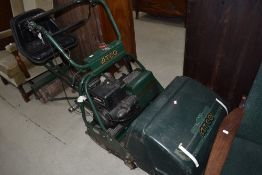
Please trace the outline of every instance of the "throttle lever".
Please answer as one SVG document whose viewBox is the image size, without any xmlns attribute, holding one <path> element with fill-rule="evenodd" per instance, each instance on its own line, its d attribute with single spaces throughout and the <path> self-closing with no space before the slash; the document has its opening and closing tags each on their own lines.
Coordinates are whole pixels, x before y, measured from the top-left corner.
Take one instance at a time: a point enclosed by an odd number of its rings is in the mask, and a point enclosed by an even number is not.
<svg viewBox="0 0 262 175">
<path fill-rule="evenodd" d="M 35 25 L 33 21 L 28 21 L 27 19 L 27 21 L 26 24 L 27 22 L 26 26 L 30 32 L 31 32 L 35 35 L 41 40 L 44 45 L 45 43 L 45 42 L 43 38 L 42 34 L 39 29 L 35 28 L 34 25 Z"/>
<path fill-rule="evenodd" d="M 43 39 L 42 34 L 39 32 L 37 36 L 38 36 L 38 37 L 42 42 L 44 45 L 45 43 Z"/>
</svg>

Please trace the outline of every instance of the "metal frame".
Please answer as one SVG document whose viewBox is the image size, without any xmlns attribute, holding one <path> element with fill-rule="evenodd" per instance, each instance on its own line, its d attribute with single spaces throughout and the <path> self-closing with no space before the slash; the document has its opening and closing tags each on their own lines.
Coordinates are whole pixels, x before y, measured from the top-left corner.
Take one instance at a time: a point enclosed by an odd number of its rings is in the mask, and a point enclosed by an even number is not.
<svg viewBox="0 0 262 175">
<path fill-rule="evenodd" d="M 121 60 L 128 61 L 134 61 L 139 65 L 142 70 L 145 70 L 144 66 L 134 57 L 126 53 L 124 49 L 123 44 L 121 40 L 121 35 L 116 24 L 114 19 L 105 1 L 103 0 L 75 0 L 61 7 L 40 14 L 32 18 L 28 19 L 28 24 L 31 29 L 39 32 L 46 37 L 49 41 L 58 51 L 65 59 L 70 65 L 80 72 L 90 71 L 81 80 L 78 87 L 79 96 L 85 100 L 79 101 L 78 100 L 81 111 L 83 120 L 87 128 L 86 133 L 95 141 L 102 147 L 111 152 L 120 158 L 131 168 L 135 167 L 132 156 L 129 153 L 120 143 L 117 139 L 113 138 L 107 131 L 104 125 L 93 101 L 89 93 L 88 84 L 92 78 L 96 77 L 102 73 L 110 67 Z M 92 63 L 88 63 L 80 65 L 75 62 L 56 41 L 53 37 L 53 35 L 46 30 L 41 26 L 37 24 L 37 20 L 51 15 L 57 12 L 62 11 L 66 9 L 75 7 L 83 4 L 88 3 L 93 6 L 101 5 L 105 11 L 112 25 L 117 37 L 117 41 L 115 41 L 109 44 L 110 45 L 117 48 L 119 52 L 118 55 L 104 64 L 98 64 L 101 60 L 101 54 L 96 57 L 96 56 L 91 60 L 96 60 Z M 93 116 L 99 124 L 99 127 L 95 126 L 93 122 L 87 122 L 85 107 L 87 106 L 92 108 Z M 61 78 L 70 85 L 70 80 L 63 78 L 63 74 L 61 72 L 57 72 L 53 70 L 54 66 L 51 60 L 46 66 L 50 72 Z"/>
</svg>

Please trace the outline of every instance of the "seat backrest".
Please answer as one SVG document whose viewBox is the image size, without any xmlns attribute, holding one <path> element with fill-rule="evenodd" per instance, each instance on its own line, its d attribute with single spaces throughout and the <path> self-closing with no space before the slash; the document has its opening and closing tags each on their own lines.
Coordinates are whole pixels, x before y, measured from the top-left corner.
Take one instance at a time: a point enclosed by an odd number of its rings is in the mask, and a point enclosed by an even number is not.
<svg viewBox="0 0 262 175">
<path fill-rule="evenodd" d="M 46 38 L 43 37 L 44 42 L 35 34 L 29 31 L 26 24 L 28 19 L 39 14 L 45 11 L 41 9 L 34 9 L 29 11 L 28 11 L 15 17 L 11 20 L 11 27 L 16 44 L 19 51 L 32 62 L 35 64 L 43 65 L 49 60 L 54 58 L 58 53 L 51 45 Z M 66 33 L 62 33 L 54 37 L 58 42 L 64 49 L 69 49 L 75 46 L 77 42 L 75 38 L 70 35 L 64 34 Z M 53 33 L 59 31 L 59 27 L 54 21 L 54 20 L 49 17 L 46 17 L 36 21 L 37 24 L 43 26 L 48 32 Z"/>
<path fill-rule="evenodd" d="M 245 112 L 244 117 L 242 120 L 241 125 L 239 129 L 237 134 L 238 136 L 252 141 L 257 143 L 262 144 L 262 93 L 262 64 L 261 64 L 255 80 L 253 84 L 246 103 L 245 108 Z"/>
</svg>

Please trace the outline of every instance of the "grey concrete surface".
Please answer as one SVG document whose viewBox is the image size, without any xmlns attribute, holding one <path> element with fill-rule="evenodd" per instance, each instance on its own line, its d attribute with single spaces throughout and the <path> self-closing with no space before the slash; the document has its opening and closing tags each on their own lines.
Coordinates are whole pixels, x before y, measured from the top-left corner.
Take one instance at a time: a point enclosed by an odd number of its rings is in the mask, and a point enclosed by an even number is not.
<svg viewBox="0 0 262 175">
<path fill-rule="evenodd" d="M 16 89 L 10 85 L 5 86 L 0 82 L 0 174 L 3 175 L 92 175 L 145 175 L 147 174 L 138 168 L 134 170 L 129 170 L 122 161 L 101 148 L 86 135 L 84 134 L 85 128 L 80 115 L 76 114 L 70 114 L 67 110 L 68 107 L 66 102 L 51 102 L 43 104 L 33 98 L 29 103 L 25 103 Z M 154 18 L 143 14 L 140 19 L 135 21 L 135 26 L 138 56 L 141 61 L 148 69 L 152 70 L 159 81 L 165 87 L 176 75 L 182 75 L 183 59 L 185 32 L 183 25 L 179 19 L 172 19 Z"/>
<path fill-rule="evenodd" d="M 156 77 L 165 88 L 169 83 L 175 76 L 182 75 L 183 71 L 184 52 L 185 34 L 185 30 L 183 22 L 181 18 L 172 18 L 154 17 L 141 13 L 139 20 L 135 20 L 135 25 L 136 43 L 138 59 L 145 65 L 147 69 L 152 70 Z"/>
</svg>

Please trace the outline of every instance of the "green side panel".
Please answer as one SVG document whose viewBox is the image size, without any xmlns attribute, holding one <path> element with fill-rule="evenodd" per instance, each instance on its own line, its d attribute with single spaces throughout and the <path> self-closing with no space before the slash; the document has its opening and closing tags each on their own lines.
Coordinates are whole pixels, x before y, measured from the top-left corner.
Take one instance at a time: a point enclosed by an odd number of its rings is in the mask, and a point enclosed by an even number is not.
<svg viewBox="0 0 262 175">
<path fill-rule="evenodd" d="M 139 98 L 138 101 L 139 105 L 141 109 L 145 108 L 153 99 L 163 91 L 163 88 L 155 78 L 151 71 L 147 71 L 146 70 L 142 72 L 133 80 L 125 87 L 127 91 L 131 94 L 135 95 Z"/>
<path fill-rule="evenodd" d="M 257 142 L 262 145 L 262 63 L 261 65 L 255 80 L 253 84 L 246 103 L 245 108 L 244 118 L 242 120 L 240 128 L 238 131 L 237 136 L 248 139 L 254 142 Z"/>
<path fill-rule="evenodd" d="M 261 160 L 262 154 L 262 146 L 253 142 L 237 137 L 236 137 L 231 147 L 231 149 L 223 168 L 221 175 L 261 175 L 262 171 L 262 158 Z"/>
<path fill-rule="evenodd" d="M 99 49 L 94 53 L 88 57 L 84 59 L 84 61 L 85 63 L 90 65 L 91 70 L 93 70 L 105 68 L 109 67 L 113 64 L 120 60 L 126 54 L 124 48 L 123 43 L 120 41 L 114 41 L 108 45 L 107 46 L 107 47 L 103 49 Z"/>
<path fill-rule="evenodd" d="M 144 110 L 130 126 L 127 136 L 128 137 L 126 146 L 135 160 L 138 166 L 150 174 L 164 175 L 183 174 L 201 174 L 205 167 L 218 127 L 226 113 L 225 109 L 216 99 L 222 100 L 218 96 L 199 83 L 187 77 L 178 77 L 172 81 L 166 89 Z M 196 167 L 193 161 L 183 152 L 178 148 L 180 144 L 196 158 L 200 167 Z"/>
</svg>

